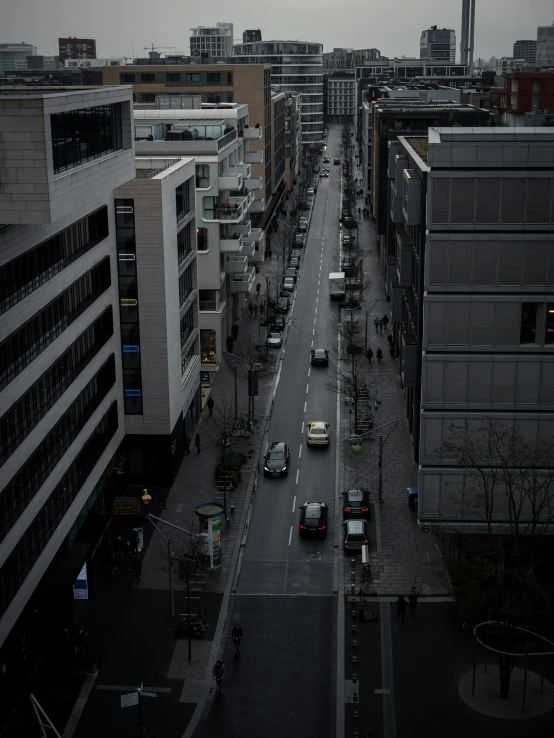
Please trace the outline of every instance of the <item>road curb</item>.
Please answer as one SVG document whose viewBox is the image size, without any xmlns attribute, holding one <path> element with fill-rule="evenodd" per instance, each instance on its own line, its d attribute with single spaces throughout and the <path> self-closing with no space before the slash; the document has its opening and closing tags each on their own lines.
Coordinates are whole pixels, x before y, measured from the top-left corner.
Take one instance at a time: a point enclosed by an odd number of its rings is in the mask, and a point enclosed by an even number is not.
<svg viewBox="0 0 554 738">
<path fill-rule="evenodd" d="M 92 674 L 87 674 L 82 688 L 76 701 L 68 721 L 64 730 L 62 738 L 72 738 L 78 726 L 81 717 L 87 703 L 89 697 L 93 689 L 98 675 L 98 670 Z"/>
</svg>

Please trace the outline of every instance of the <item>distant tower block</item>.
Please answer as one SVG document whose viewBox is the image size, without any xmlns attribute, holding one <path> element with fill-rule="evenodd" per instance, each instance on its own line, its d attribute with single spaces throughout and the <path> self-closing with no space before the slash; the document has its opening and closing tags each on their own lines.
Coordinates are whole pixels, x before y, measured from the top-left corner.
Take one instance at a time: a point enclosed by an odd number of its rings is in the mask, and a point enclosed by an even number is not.
<svg viewBox="0 0 554 738">
<path fill-rule="evenodd" d="M 460 64 L 470 66 L 470 73 L 473 69 L 474 39 L 475 13 L 475 4 L 476 0 L 462 0 L 462 15 L 461 30 L 460 53 Z"/>
</svg>

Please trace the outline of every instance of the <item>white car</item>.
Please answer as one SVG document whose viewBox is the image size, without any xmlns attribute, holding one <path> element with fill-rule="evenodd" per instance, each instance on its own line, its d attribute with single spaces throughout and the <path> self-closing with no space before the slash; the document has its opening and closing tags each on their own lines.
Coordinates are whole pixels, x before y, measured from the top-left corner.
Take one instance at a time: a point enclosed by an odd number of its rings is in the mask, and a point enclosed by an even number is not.
<svg viewBox="0 0 554 738">
<path fill-rule="evenodd" d="M 308 196 L 313 196 L 315 195 L 315 191 L 313 187 L 309 187 L 307 191 Z"/>
<path fill-rule="evenodd" d="M 308 445 L 329 445 L 330 428 L 330 424 L 322 421 L 314 421 L 307 424 L 307 441 Z"/>
<path fill-rule="evenodd" d="M 294 278 L 290 277 L 285 277 L 283 281 L 283 290 L 290 292 L 294 292 Z"/>
<path fill-rule="evenodd" d="M 282 346 L 283 336 L 282 332 L 275 331 L 271 331 L 273 332 L 268 333 L 267 340 L 267 344 L 269 348 L 279 348 Z"/>
</svg>

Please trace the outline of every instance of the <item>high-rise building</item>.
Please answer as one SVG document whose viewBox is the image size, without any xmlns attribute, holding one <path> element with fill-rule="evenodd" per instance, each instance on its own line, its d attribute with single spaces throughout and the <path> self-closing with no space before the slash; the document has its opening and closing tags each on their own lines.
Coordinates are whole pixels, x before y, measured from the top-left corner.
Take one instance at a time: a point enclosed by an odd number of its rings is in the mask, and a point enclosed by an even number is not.
<svg viewBox="0 0 554 738">
<path fill-rule="evenodd" d="M 233 47 L 233 63 L 238 64 L 255 64 L 264 63 L 271 64 L 271 83 L 283 92 L 294 92 L 302 94 L 301 110 L 302 126 L 302 144 L 312 144 L 324 141 L 323 127 L 323 44 L 309 42 L 277 40 L 238 44 Z"/>
<path fill-rule="evenodd" d="M 358 49 L 344 48 L 334 48 L 332 52 L 327 52 L 323 54 L 323 62 L 325 70 L 349 70 L 359 66 L 363 66 L 366 62 L 379 60 L 381 55 L 379 50 L 375 48 Z"/>
<path fill-rule="evenodd" d="M 537 29 L 536 64 L 539 66 L 554 66 L 554 23 L 549 26 L 539 26 Z"/>
<path fill-rule="evenodd" d="M 471 74 L 473 69 L 474 40 L 475 24 L 475 4 L 476 0 L 462 0 L 462 15 L 461 28 L 460 51 L 460 63 L 469 67 Z"/>
<path fill-rule="evenodd" d="M 67 59 L 96 59 L 96 39 L 89 39 L 73 37 L 58 38 L 59 50 L 59 56 L 61 64 Z"/>
<path fill-rule="evenodd" d="M 0 43 L 0 76 L 4 75 L 5 71 L 9 71 L 19 69 L 27 69 L 27 57 L 32 56 L 37 54 L 37 48 L 28 43 Z"/>
<path fill-rule="evenodd" d="M 250 29 L 243 32 L 243 43 L 247 43 L 251 42 L 262 41 L 262 34 L 260 29 Z"/>
<path fill-rule="evenodd" d="M 445 28 L 440 29 L 435 25 L 421 33 L 420 42 L 420 58 L 436 61 L 443 60 L 449 63 L 455 63 L 456 51 L 456 35 L 454 30 Z"/>
<path fill-rule="evenodd" d="M 325 113 L 333 120 L 340 122 L 353 121 L 355 112 L 355 95 L 356 81 L 353 69 L 350 73 L 337 71 L 333 73 L 324 75 L 324 84 L 327 89 L 327 94 L 326 99 L 327 105 Z"/>
<path fill-rule="evenodd" d="M 214 27 L 201 27 L 191 28 L 190 45 L 190 56 L 193 58 L 205 58 L 209 59 L 220 58 L 228 58 L 232 56 L 233 42 L 233 23 L 218 22 Z"/>
<path fill-rule="evenodd" d="M 517 40 L 513 46 L 513 59 L 523 59 L 530 65 L 534 65 L 536 61 L 537 44 L 537 40 Z"/>
</svg>

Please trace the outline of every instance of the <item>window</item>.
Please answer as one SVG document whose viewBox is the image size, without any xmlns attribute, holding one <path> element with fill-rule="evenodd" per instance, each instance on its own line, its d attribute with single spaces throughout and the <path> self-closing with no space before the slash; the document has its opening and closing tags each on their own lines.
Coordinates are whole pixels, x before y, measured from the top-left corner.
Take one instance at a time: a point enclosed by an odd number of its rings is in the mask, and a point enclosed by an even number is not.
<svg viewBox="0 0 554 738">
<path fill-rule="evenodd" d="M 0 314 L 6 311 L 47 281 L 77 258 L 108 236 L 108 214 L 107 207 L 103 207 L 73 224 L 56 235 L 0 268 Z"/>
<path fill-rule="evenodd" d="M 201 164 L 196 166 L 196 188 L 210 188 L 210 168 L 208 164 Z"/>
<path fill-rule="evenodd" d="M 78 338 L 61 356 L 0 419 L 0 465 L 2 465 L 30 433 L 113 334 L 113 319 L 111 306 L 90 326 Z"/>
<path fill-rule="evenodd" d="M 218 71 L 218 73 L 208 72 L 207 75 L 207 84 L 212 85 L 220 85 L 221 83 L 221 75 Z"/>
<path fill-rule="evenodd" d="M 199 82 L 201 81 L 201 77 L 200 73 L 186 73 L 186 81 L 189 82 Z"/>
<path fill-rule="evenodd" d="M 51 115 L 51 128 L 54 174 L 65 171 L 123 148 L 122 139 L 121 103 L 80 109 Z"/>
<path fill-rule="evenodd" d="M 227 101 L 228 103 L 232 103 L 233 101 L 233 93 L 231 92 L 229 93 L 227 93 Z"/>
<path fill-rule="evenodd" d="M 554 303 L 547 303 L 546 306 L 545 334 L 545 344 L 554 344 Z"/>
<path fill-rule="evenodd" d="M 141 73 L 141 83 L 155 83 L 155 74 L 153 73 Z"/>
<path fill-rule="evenodd" d="M 154 93 L 143 93 L 141 97 L 142 97 L 142 102 L 145 103 L 155 103 L 156 101 L 156 94 Z"/>
<path fill-rule="evenodd" d="M 520 331 L 520 344 L 534 344 L 536 341 L 536 328 L 538 303 L 528 302 L 522 303 Z"/>
<path fill-rule="evenodd" d="M 189 181 L 183 183 L 176 188 L 176 212 L 177 222 L 180 222 L 185 216 L 191 212 L 190 194 Z"/>
<path fill-rule="evenodd" d="M 171 72 L 173 73 L 166 73 L 166 81 L 169 82 L 180 82 L 181 80 L 181 74 L 176 72 Z"/>
<path fill-rule="evenodd" d="M 216 331 L 209 329 L 200 329 L 200 339 L 201 361 L 203 363 L 216 363 Z"/>
<path fill-rule="evenodd" d="M 54 489 L 39 513 L 34 519 L 0 570 L 0 617 L 4 614 L 13 599 L 71 505 L 104 452 L 118 427 L 117 403 L 115 401 L 95 429 L 76 459 Z"/>
<path fill-rule="evenodd" d="M 28 505 L 83 428 L 104 399 L 115 382 L 115 358 L 112 354 L 67 410 L 25 463 L 5 487 L 0 498 L 0 538 L 4 538 Z"/>
<path fill-rule="evenodd" d="M 188 223 L 185 227 L 180 230 L 177 235 L 178 253 L 178 259 L 179 265 L 192 251 L 192 235 L 191 228 L 192 224 Z"/>
<path fill-rule="evenodd" d="M 193 270 L 193 266 L 191 263 L 179 277 L 179 304 L 182 306 L 194 290 Z"/>
<path fill-rule="evenodd" d="M 232 85 L 233 83 L 233 73 L 231 72 L 227 72 L 227 85 Z"/>
<path fill-rule="evenodd" d="M 185 314 L 182 318 L 180 322 L 180 327 L 181 349 L 183 349 L 191 335 L 195 329 L 194 319 L 195 305 L 191 305 Z"/>
<path fill-rule="evenodd" d="M 221 103 L 221 93 L 217 92 L 219 93 L 207 93 L 207 101 L 208 103 L 217 104 Z"/>
<path fill-rule="evenodd" d="M 197 239 L 197 251 L 207 251 L 209 247 L 208 234 L 208 229 L 204 227 L 200 227 L 196 229 Z"/>
<path fill-rule="evenodd" d="M 104 292 L 110 287 L 111 279 L 109 257 L 107 257 L 72 285 L 0 344 L 0 390 L 6 386 L 43 351 L 81 314 Z"/>
<path fill-rule="evenodd" d="M 208 196 L 203 198 L 203 217 L 207 220 L 215 220 L 216 214 L 216 198 L 212 196 Z"/>
<path fill-rule="evenodd" d="M 133 73 L 120 73 L 120 83 L 123 84 L 131 84 L 135 82 L 135 74 Z"/>
</svg>

